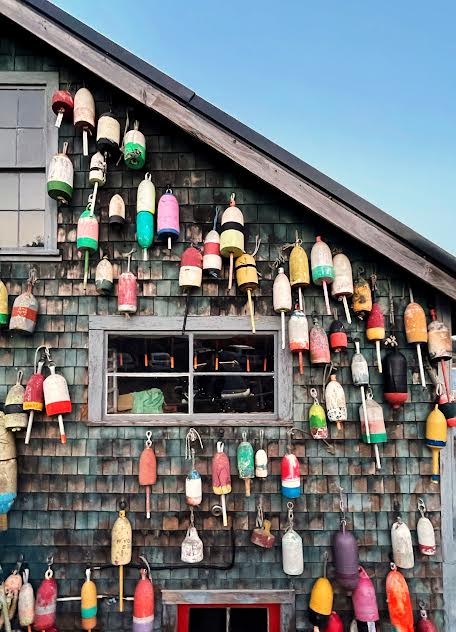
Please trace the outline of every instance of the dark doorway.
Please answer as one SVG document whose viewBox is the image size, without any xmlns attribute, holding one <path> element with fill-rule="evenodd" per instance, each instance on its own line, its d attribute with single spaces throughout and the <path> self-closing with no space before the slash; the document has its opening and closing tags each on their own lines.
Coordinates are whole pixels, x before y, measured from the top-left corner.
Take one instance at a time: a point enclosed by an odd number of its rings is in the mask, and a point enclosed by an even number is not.
<svg viewBox="0 0 456 632">
<path fill-rule="evenodd" d="M 238 608 L 234 607 L 230 608 L 211 607 L 207 608 L 190 607 L 189 618 L 189 632 L 201 632 L 205 631 L 216 632 L 245 632 L 248 630 L 256 632 L 268 632 L 268 612 L 267 608 L 248 608 L 250 607 Z"/>
</svg>

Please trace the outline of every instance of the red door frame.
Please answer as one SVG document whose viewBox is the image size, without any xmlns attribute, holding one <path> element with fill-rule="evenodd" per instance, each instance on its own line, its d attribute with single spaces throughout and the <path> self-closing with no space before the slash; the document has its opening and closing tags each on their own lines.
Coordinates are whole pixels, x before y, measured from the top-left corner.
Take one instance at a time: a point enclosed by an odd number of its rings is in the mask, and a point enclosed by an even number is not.
<svg viewBox="0 0 456 632">
<path fill-rule="evenodd" d="M 189 628 L 190 608 L 266 608 L 268 611 L 268 632 L 280 632 L 280 603 L 243 604 L 236 604 L 238 603 L 229 604 L 223 603 L 225 604 L 178 604 L 177 609 L 178 618 L 177 619 L 177 632 L 189 632 Z"/>
</svg>

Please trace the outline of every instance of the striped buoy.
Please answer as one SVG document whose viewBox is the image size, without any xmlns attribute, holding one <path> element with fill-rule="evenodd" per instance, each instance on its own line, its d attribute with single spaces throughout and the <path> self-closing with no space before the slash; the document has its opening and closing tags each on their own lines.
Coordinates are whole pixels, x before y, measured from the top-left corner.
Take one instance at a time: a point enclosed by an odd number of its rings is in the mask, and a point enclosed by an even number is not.
<svg viewBox="0 0 456 632">
<path fill-rule="evenodd" d="M 211 277 L 217 279 L 221 277 L 222 261 L 220 253 L 220 236 L 217 230 L 217 224 L 219 209 L 219 207 L 217 207 L 214 218 L 213 227 L 206 236 L 204 241 L 203 256 L 203 272 L 205 272 Z"/>
<path fill-rule="evenodd" d="M 47 190 L 49 196 L 53 199 L 57 200 L 59 203 L 66 204 L 70 202 L 73 194 L 74 176 L 73 164 L 67 154 L 68 147 L 68 143 L 65 142 L 61 153 L 57 153 L 52 156 L 48 167 Z"/>
<path fill-rule="evenodd" d="M 91 572 L 90 568 L 86 568 L 86 579 L 81 588 L 81 625 L 82 629 L 91 631 L 96 627 L 97 621 L 97 591 L 95 583 L 91 579 Z"/>
<path fill-rule="evenodd" d="M 317 236 L 311 251 L 311 262 L 312 278 L 315 285 L 322 285 L 323 287 L 327 315 L 331 315 L 328 291 L 328 285 L 332 283 L 335 277 L 335 273 L 333 263 L 331 251 L 328 245 L 322 241 L 320 236 Z"/>
<path fill-rule="evenodd" d="M 72 406 L 67 383 L 64 377 L 55 373 L 55 365 L 51 360 L 48 364 L 50 375 L 46 378 L 43 384 L 44 397 L 46 409 L 46 414 L 49 416 L 57 415 L 58 419 L 60 434 L 60 439 L 62 444 L 66 444 L 66 437 L 62 415 L 68 413 L 72 413 Z"/>
<path fill-rule="evenodd" d="M 27 426 L 27 416 L 23 409 L 25 390 L 21 383 L 23 375 L 23 371 L 19 370 L 17 374 L 17 380 L 15 385 L 11 387 L 7 395 L 4 406 L 5 422 L 5 428 L 13 432 L 21 430 Z"/>
<path fill-rule="evenodd" d="M 124 161 L 128 168 L 136 170 L 143 168 L 146 156 L 146 140 L 144 134 L 139 129 L 139 121 L 134 121 L 134 129 L 127 132 L 124 139 Z"/>
<path fill-rule="evenodd" d="M 24 396 L 23 408 L 25 411 L 29 411 L 29 416 L 25 440 L 25 444 L 29 444 L 35 411 L 42 412 L 44 408 L 44 394 L 43 389 L 44 377 L 42 373 L 42 369 L 45 363 L 45 357 L 43 353 L 39 361 L 38 360 L 38 353 L 44 349 L 44 347 L 38 347 L 35 353 L 34 373 L 32 374 L 27 383 Z"/>
<path fill-rule="evenodd" d="M 124 224 L 126 220 L 125 219 L 125 203 L 123 199 L 120 194 L 116 194 L 111 197 L 109 204 L 109 224 Z"/>
<path fill-rule="evenodd" d="M 153 244 L 154 230 L 154 221 L 156 197 L 155 187 L 151 179 L 151 173 L 146 173 L 144 179 L 139 183 L 137 194 L 137 204 L 136 233 L 138 244 L 144 251 L 144 260 L 147 260 L 147 250 Z"/>
<path fill-rule="evenodd" d="M 230 197 L 230 206 L 224 212 L 222 216 L 221 223 L 220 252 L 222 257 L 226 257 L 230 259 L 229 275 L 228 290 L 231 290 L 232 285 L 233 273 L 234 257 L 238 257 L 244 253 L 244 220 L 242 212 L 236 206 L 235 195 L 233 192 Z"/>
<path fill-rule="evenodd" d="M 56 603 L 58 590 L 56 581 L 53 576 L 53 572 L 49 564 L 49 566 L 45 574 L 45 578 L 41 583 L 36 593 L 35 610 L 35 614 L 33 622 L 33 629 L 39 632 L 47 631 L 55 625 L 56 617 Z"/>
<path fill-rule="evenodd" d="M 96 145 L 99 152 L 105 156 L 115 157 L 119 154 L 121 129 L 119 121 L 112 112 L 108 112 L 101 115 L 98 120 L 96 141 Z"/>
<path fill-rule="evenodd" d="M 105 254 L 98 264 L 96 268 L 95 277 L 95 287 L 98 294 L 105 295 L 110 294 L 112 291 L 114 286 L 113 279 L 113 268 L 111 263 Z"/>
<path fill-rule="evenodd" d="M 67 90 L 58 90 L 53 93 L 51 102 L 51 106 L 53 111 L 57 116 L 56 118 L 55 127 L 60 128 L 62 120 L 64 116 L 69 118 L 73 112 L 74 105 L 74 101 L 71 93 Z"/>
<path fill-rule="evenodd" d="M 14 435 L 5 428 L 5 419 L 2 406 L 0 409 L 0 531 L 7 531 L 7 514 L 11 508 L 17 495 L 17 473 L 16 450 Z"/>
<path fill-rule="evenodd" d="M 86 291 L 89 269 L 89 258 L 91 252 L 96 252 L 98 248 L 99 228 L 98 220 L 97 219 L 93 212 L 94 206 L 94 202 L 91 194 L 89 197 L 89 202 L 86 208 L 81 215 L 78 221 L 77 230 L 77 246 L 78 250 L 84 253 L 84 270 L 83 289 Z"/>
<path fill-rule="evenodd" d="M 154 593 L 149 566 L 144 557 L 139 558 L 147 565 L 147 571 L 145 567 L 140 569 L 140 578 L 136 586 L 134 594 L 133 613 L 133 632 L 152 632 L 154 621 Z"/>
<path fill-rule="evenodd" d="M 27 290 L 16 298 L 13 305 L 9 327 L 10 331 L 26 334 L 30 335 L 34 333 L 39 309 L 38 301 L 32 293 L 33 287 L 38 281 L 37 276 L 37 272 L 35 268 L 31 268 L 27 284 Z"/>
<path fill-rule="evenodd" d="M 0 327 L 4 327 L 4 326 L 8 325 L 9 316 L 8 301 L 8 292 L 6 286 L 0 278 Z"/>
</svg>

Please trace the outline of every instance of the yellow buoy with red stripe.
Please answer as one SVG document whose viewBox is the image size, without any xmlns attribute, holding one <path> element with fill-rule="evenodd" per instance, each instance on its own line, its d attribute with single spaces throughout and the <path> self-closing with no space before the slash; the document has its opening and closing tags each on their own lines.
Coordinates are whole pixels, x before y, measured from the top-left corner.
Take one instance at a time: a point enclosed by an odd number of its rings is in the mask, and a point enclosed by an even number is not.
<svg viewBox="0 0 456 632">
<path fill-rule="evenodd" d="M 86 580 L 83 584 L 81 590 L 81 625 L 82 629 L 91 631 L 96 627 L 97 621 L 97 591 L 95 583 L 91 579 L 91 572 L 90 568 L 86 568 Z"/>
</svg>

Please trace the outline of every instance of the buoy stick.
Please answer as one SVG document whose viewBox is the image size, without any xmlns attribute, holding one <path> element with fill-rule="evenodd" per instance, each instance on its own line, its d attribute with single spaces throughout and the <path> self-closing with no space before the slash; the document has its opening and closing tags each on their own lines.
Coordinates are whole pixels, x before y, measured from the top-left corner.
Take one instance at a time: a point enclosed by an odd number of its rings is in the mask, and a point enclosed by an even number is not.
<svg viewBox="0 0 456 632">
<path fill-rule="evenodd" d="M 189 307 L 189 291 L 187 291 L 186 296 L 186 300 L 184 317 L 182 329 L 182 336 L 185 332 L 186 328 L 186 324 L 188 315 Z"/>
<path fill-rule="evenodd" d="M 64 114 L 63 110 L 59 110 L 59 112 L 58 112 L 55 124 L 55 127 L 60 128 L 63 118 L 63 114 Z"/>
<path fill-rule="evenodd" d="M 432 450 L 432 470 L 433 474 L 431 478 L 431 482 L 435 484 L 439 484 L 440 479 L 439 466 L 439 456 L 440 450 L 436 448 L 431 448 Z"/>
<path fill-rule="evenodd" d="M 304 374 L 303 355 L 302 351 L 299 351 L 298 355 L 299 359 L 299 369 L 300 375 L 302 375 Z"/>
<path fill-rule="evenodd" d="M 450 400 L 451 402 L 451 392 L 450 390 L 448 376 L 446 368 L 445 360 L 441 358 L 441 364 L 442 372 L 445 386 L 446 394 L 449 402 Z"/>
<path fill-rule="evenodd" d="M 63 419 L 63 417 L 62 415 L 58 415 L 58 420 L 60 435 L 60 439 L 62 444 L 65 444 L 66 442 L 66 437 Z"/>
<path fill-rule="evenodd" d="M 255 323 L 254 312 L 251 288 L 247 289 L 248 300 L 250 315 L 251 323 L 252 333 L 256 334 Z"/>
<path fill-rule="evenodd" d="M 84 156 L 88 156 L 88 133 L 87 129 L 84 129 L 83 132 L 83 154 Z"/>
<path fill-rule="evenodd" d="M 361 391 L 361 396 L 364 415 L 365 423 L 365 430 L 368 444 L 369 442 L 370 444 L 370 433 L 368 415 L 366 401 L 364 385 L 360 387 Z"/>
<path fill-rule="evenodd" d="M 225 494 L 222 494 L 221 497 L 222 508 L 223 526 L 227 527 L 227 516 L 226 505 Z"/>
<path fill-rule="evenodd" d="M 89 268 L 89 251 L 87 250 L 85 251 L 84 268 L 84 275 L 83 286 L 83 290 L 86 291 L 87 287 L 88 276 Z"/>
<path fill-rule="evenodd" d="M 281 335 L 282 341 L 281 348 L 284 349 L 285 349 L 285 312 L 283 311 L 281 311 Z"/>
<path fill-rule="evenodd" d="M 302 311 L 304 311 L 303 302 L 303 298 L 302 289 L 299 285 L 298 290 L 298 299 L 299 309 Z"/>
<path fill-rule="evenodd" d="M 250 492 L 251 488 L 250 481 L 252 479 L 248 478 L 246 478 L 244 479 L 245 483 L 245 493 L 246 497 L 250 497 Z"/>
<path fill-rule="evenodd" d="M 168 250 L 171 250 L 172 246 L 172 241 L 170 235 L 168 238 Z"/>
<path fill-rule="evenodd" d="M 146 496 L 146 517 L 149 518 L 151 517 L 151 512 L 150 491 L 150 487 L 151 486 L 147 485 L 145 490 Z"/>
<path fill-rule="evenodd" d="M 230 256 L 229 274 L 228 289 L 229 290 L 231 290 L 232 286 L 233 273 L 234 257 L 233 253 L 231 251 Z"/>
<path fill-rule="evenodd" d="M 374 444 L 374 449 L 376 464 L 377 469 L 380 470 L 381 468 L 381 463 L 379 451 L 378 446 L 377 444 Z"/>
<path fill-rule="evenodd" d="M 323 288 L 325 300 L 326 307 L 326 311 L 327 315 L 332 315 L 330 306 L 329 299 L 328 289 L 326 281 L 323 281 Z"/>
<path fill-rule="evenodd" d="M 123 587 L 123 567 L 121 564 L 119 567 L 119 612 L 123 612 L 123 596 L 124 592 Z"/>
<path fill-rule="evenodd" d="M 34 410 L 31 410 L 29 416 L 26 434 L 25 439 L 25 444 L 28 445 L 30 441 L 32 428 L 34 416 Z"/>
<path fill-rule="evenodd" d="M 376 348 L 377 361 L 378 369 L 379 373 L 382 373 L 382 362 L 381 353 L 380 340 L 376 340 L 375 342 Z"/>
<path fill-rule="evenodd" d="M 346 317 L 347 323 L 350 324 L 352 323 L 351 316 L 348 304 L 347 297 L 344 295 L 342 298 L 343 305 Z"/>
<path fill-rule="evenodd" d="M 421 349 L 420 343 L 417 343 L 417 353 L 419 365 L 420 375 L 421 379 L 421 383 L 424 389 L 426 387 L 426 383 L 424 371 Z"/>
</svg>

